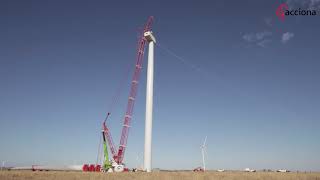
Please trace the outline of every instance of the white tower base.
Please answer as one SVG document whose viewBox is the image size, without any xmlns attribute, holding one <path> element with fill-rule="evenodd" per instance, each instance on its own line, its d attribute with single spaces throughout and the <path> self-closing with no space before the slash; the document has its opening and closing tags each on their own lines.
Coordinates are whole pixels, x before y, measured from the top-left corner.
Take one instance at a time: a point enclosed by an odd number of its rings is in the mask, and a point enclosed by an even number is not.
<svg viewBox="0 0 320 180">
<path fill-rule="evenodd" d="M 149 31 L 144 33 L 144 37 L 146 38 L 149 43 L 148 60 L 147 79 L 146 100 L 146 110 L 145 131 L 145 136 L 144 157 L 144 170 L 147 172 L 151 172 L 152 168 L 151 161 L 152 163 L 152 126 L 153 106 L 153 94 L 154 64 L 154 47 L 155 39 L 151 31 Z"/>
</svg>

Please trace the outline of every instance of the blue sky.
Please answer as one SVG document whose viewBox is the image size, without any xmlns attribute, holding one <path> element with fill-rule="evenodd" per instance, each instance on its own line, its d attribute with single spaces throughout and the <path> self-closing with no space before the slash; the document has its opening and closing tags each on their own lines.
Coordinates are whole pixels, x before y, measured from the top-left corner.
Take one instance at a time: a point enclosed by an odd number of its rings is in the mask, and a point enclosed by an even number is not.
<svg viewBox="0 0 320 180">
<path fill-rule="evenodd" d="M 201 165 L 200 146 L 205 136 L 208 136 L 208 150 L 207 164 L 209 169 L 242 169 L 247 167 L 259 169 L 268 168 L 272 169 L 283 168 L 295 170 L 320 170 L 319 142 L 320 130 L 319 40 L 320 24 L 320 16 L 306 16 L 286 17 L 285 21 L 280 21 L 274 13 L 280 1 L 261 0 L 229 1 L 185 1 L 181 2 L 163 1 L 137 1 L 133 2 L 119 1 L 0 1 L 0 138 L 0 160 L 12 165 L 51 164 L 60 165 L 76 163 L 95 163 L 99 141 L 101 125 L 119 83 L 125 75 L 127 67 L 135 63 L 137 36 L 139 29 L 151 14 L 155 17 L 153 28 L 159 46 L 155 49 L 154 119 L 153 138 L 153 167 L 169 169 L 190 169 Z M 144 121 L 146 72 L 143 68 L 125 159 L 128 166 L 132 167 L 138 164 L 136 157 L 142 159 L 144 139 Z M 118 144 L 129 88 L 128 81 L 112 114 L 109 123 L 116 144 Z M 301 1 L 289 0 L 290 8 L 319 8 L 319 0 L 305 0 Z"/>
</svg>

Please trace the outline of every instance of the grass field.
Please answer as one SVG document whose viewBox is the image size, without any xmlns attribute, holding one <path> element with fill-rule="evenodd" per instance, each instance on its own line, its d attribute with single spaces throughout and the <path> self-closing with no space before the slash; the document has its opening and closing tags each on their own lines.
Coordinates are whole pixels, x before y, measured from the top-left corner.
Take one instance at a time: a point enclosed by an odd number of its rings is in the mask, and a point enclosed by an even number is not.
<svg viewBox="0 0 320 180">
<path fill-rule="evenodd" d="M 222 180 L 252 180 L 256 179 L 261 180 L 320 180 L 320 173 L 297 173 L 293 172 L 289 173 L 263 172 L 250 173 L 242 172 L 207 172 L 203 173 L 199 172 L 198 173 L 190 172 L 163 172 L 145 173 L 141 172 L 135 173 L 130 172 L 126 173 L 112 173 L 108 174 L 98 173 L 72 172 L 43 172 L 21 171 L 2 171 L 0 174 L 0 180 L 65 180 L 133 180 L 137 179 L 142 180 L 177 180 L 207 180 L 211 179 Z"/>
</svg>

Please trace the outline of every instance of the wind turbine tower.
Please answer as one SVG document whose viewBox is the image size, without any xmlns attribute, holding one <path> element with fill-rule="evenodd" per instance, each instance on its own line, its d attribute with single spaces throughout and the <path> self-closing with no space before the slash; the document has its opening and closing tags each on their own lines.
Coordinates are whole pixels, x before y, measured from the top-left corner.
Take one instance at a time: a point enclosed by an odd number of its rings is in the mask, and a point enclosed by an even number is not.
<svg viewBox="0 0 320 180">
<path fill-rule="evenodd" d="M 144 170 L 147 172 L 151 172 L 152 168 L 151 161 L 152 163 L 152 126 L 153 106 L 153 89 L 154 69 L 154 45 L 156 42 L 156 40 L 151 31 L 148 31 L 144 33 L 144 37 L 145 37 L 149 44 L 148 51 L 148 58 L 147 75 L 147 79 L 146 100 L 146 110 L 145 131 L 145 137 L 144 156 Z"/>
<path fill-rule="evenodd" d="M 207 137 L 206 135 L 203 145 L 199 148 L 201 148 L 202 157 L 203 167 L 204 172 L 206 169 L 205 158 L 205 154 L 207 154 L 206 149 L 206 145 Z"/>
</svg>

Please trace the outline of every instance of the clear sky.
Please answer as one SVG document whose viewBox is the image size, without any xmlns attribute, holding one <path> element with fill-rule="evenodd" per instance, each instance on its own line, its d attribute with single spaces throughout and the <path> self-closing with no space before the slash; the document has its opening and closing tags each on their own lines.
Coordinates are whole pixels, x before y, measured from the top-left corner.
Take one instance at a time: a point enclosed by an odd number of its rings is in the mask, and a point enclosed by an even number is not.
<svg viewBox="0 0 320 180">
<path fill-rule="evenodd" d="M 36 0 L 32 1 L 2 0 L 0 7 L 0 160 L 12 165 L 51 164 L 59 165 L 70 164 L 95 163 L 97 155 L 101 126 L 116 88 L 125 75 L 127 67 L 134 66 L 136 53 L 137 33 L 151 14 L 155 17 L 153 28 L 159 46 L 155 48 L 155 65 L 153 147 L 153 167 L 169 169 L 190 169 L 201 165 L 201 157 L 200 146 L 207 135 L 207 163 L 209 169 L 242 169 L 247 167 L 259 169 L 268 168 L 272 169 L 283 168 L 295 170 L 320 170 L 320 95 L 319 48 L 320 16 L 290 16 L 281 22 L 274 12 L 281 1 L 273 0 L 261 0 L 225 1 L 221 0 L 183 1 L 81 1 L 77 0 L 61 1 Z M 143 158 L 146 72 L 144 68 L 142 74 L 124 162 L 130 167 L 136 166 Z M 118 144 L 129 91 L 129 79 L 112 114 L 109 123 L 116 144 Z M 290 8 L 318 8 L 320 4 L 319 0 L 289 0 Z"/>
</svg>

